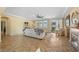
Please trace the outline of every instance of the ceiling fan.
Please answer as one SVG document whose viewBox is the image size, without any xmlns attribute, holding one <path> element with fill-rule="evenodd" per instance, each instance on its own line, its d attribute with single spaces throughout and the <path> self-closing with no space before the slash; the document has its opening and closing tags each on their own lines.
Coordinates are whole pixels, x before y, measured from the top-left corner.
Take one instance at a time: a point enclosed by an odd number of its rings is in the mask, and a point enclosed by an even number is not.
<svg viewBox="0 0 79 59">
<path fill-rule="evenodd" d="M 43 18 L 44 16 L 38 14 L 37 13 L 36 18 Z"/>
</svg>

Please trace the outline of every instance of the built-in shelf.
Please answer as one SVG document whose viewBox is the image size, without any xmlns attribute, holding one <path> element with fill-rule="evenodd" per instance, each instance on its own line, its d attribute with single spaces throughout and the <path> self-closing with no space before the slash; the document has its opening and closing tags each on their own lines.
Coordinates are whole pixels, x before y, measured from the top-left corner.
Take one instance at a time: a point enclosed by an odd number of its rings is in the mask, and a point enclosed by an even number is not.
<svg viewBox="0 0 79 59">
<path fill-rule="evenodd" d="M 73 28 L 71 28 L 70 31 L 70 41 L 73 47 L 77 49 L 78 52 L 79 50 L 79 29 Z"/>
</svg>

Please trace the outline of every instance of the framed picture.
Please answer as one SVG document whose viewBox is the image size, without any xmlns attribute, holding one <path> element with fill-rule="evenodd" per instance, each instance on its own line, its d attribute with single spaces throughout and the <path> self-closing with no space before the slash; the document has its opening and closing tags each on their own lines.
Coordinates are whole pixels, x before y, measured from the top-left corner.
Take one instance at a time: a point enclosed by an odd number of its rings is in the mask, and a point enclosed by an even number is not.
<svg viewBox="0 0 79 59">
<path fill-rule="evenodd" d="M 24 22 L 24 25 L 28 26 L 29 23 L 28 22 Z"/>
</svg>

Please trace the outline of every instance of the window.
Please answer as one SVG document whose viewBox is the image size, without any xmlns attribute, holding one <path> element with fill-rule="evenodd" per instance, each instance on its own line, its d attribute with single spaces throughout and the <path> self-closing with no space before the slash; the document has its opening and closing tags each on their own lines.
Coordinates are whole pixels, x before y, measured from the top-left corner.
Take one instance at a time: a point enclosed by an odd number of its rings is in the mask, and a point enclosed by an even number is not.
<svg viewBox="0 0 79 59">
<path fill-rule="evenodd" d="M 51 27 L 52 25 L 51 31 L 60 30 L 58 29 L 62 28 L 62 20 L 60 19 L 54 19 L 53 21 L 52 19 Z"/>
<path fill-rule="evenodd" d="M 40 20 L 42 21 L 38 21 L 38 27 L 41 28 L 47 28 L 48 23 L 47 20 Z"/>
</svg>

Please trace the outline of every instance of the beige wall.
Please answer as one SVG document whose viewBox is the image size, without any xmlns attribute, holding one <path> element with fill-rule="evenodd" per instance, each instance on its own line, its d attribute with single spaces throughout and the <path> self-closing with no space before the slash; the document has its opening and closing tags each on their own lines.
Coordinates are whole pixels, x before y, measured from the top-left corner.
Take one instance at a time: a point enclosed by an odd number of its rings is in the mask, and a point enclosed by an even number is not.
<svg viewBox="0 0 79 59">
<path fill-rule="evenodd" d="M 1 41 L 1 15 L 0 17 L 0 43 Z"/>
<path fill-rule="evenodd" d="M 9 20 L 8 18 L 8 34 L 11 35 L 23 35 L 24 23 L 25 22 L 29 22 L 29 25 L 27 25 L 31 28 L 34 28 L 34 26 L 37 26 L 37 23 L 31 20 L 26 20 L 22 18 L 14 16 L 8 16 Z M 49 21 L 48 28 L 43 30 L 48 31 L 52 30 L 51 29 L 51 23 L 50 22 L 52 21 Z"/>
<path fill-rule="evenodd" d="M 7 32 L 11 35 L 22 35 L 23 33 L 24 23 L 24 19 L 23 19 L 19 17 L 9 16 L 8 25 L 9 31 Z"/>
<path fill-rule="evenodd" d="M 0 8 L 0 43 L 1 41 L 1 16 L 4 12 L 5 8 L 1 7 Z"/>
<path fill-rule="evenodd" d="M 17 16 L 3 16 L 5 17 L 1 18 L 1 21 L 5 21 L 6 23 L 6 34 L 9 35 L 22 35 L 23 33 L 23 31 L 25 19 L 22 18 Z M 5 18 L 6 17 L 8 18 Z"/>
<path fill-rule="evenodd" d="M 28 22 L 28 27 L 26 24 L 25 27 L 35 28 L 33 27 L 37 26 L 36 21 L 32 20 L 25 20 L 25 22 Z"/>
<path fill-rule="evenodd" d="M 4 7 L 0 7 L 0 15 L 4 15 L 3 14 L 5 10 L 5 8 Z"/>
<path fill-rule="evenodd" d="M 6 27 L 7 25 L 7 34 L 10 35 L 23 35 L 24 23 L 25 22 L 29 22 L 29 27 L 31 28 L 35 28 L 33 27 L 37 25 L 33 22 L 35 21 L 29 20 L 31 21 L 27 21 L 27 20 L 17 16 L 8 16 L 7 15 L 8 19 L 3 19 L 5 18 L 1 19 L 7 22 Z M 5 15 L 5 17 L 6 17 L 6 16 Z"/>
<path fill-rule="evenodd" d="M 27 20 L 17 16 L 18 17 L 14 16 L 8 16 L 9 20 L 8 18 L 8 34 L 11 35 L 23 35 L 24 23 L 25 22 L 29 22 L 29 25 L 27 25 L 31 28 L 35 28 L 33 27 L 38 25 L 33 21 L 31 20 Z"/>
</svg>

